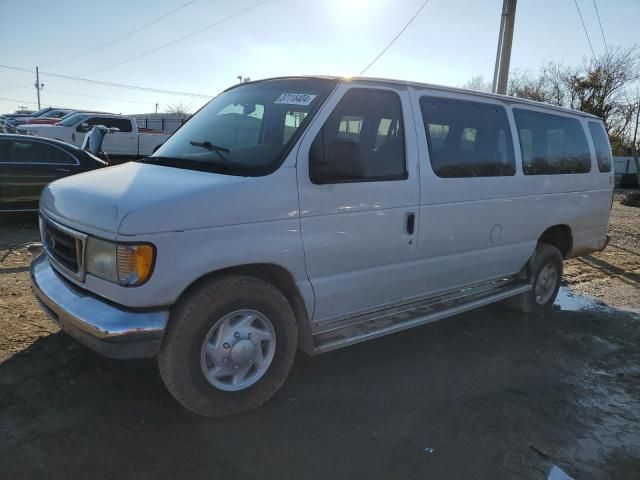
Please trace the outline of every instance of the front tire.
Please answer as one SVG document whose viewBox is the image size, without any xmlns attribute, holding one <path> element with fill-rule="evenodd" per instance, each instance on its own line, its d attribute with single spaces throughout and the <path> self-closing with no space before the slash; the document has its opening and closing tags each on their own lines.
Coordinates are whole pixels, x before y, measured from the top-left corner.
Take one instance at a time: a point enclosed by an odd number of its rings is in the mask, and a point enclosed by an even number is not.
<svg viewBox="0 0 640 480">
<path fill-rule="evenodd" d="M 562 254 L 558 248 L 552 245 L 543 243 L 539 243 L 527 267 L 528 279 L 532 286 L 530 291 L 507 300 L 507 304 L 513 308 L 524 313 L 527 313 L 550 310 L 552 308 L 558 293 L 561 282 L 563 270 L 563 258 Z"/>
<path fill-rule="evenodd" d="M 172 309 L 170 323 L 158 356 L 160 374 L 168 390 L 183 406 L 198 414 L 210 417 L 219 417 L 231 415 L 255 408 L 273 396 L 283 383 L 291 368 L 297 349 L 297 325 L 291 306 L 281 292 L 267 282 L 249 276 L 228 276 L 208 281 L 188 294 Z"/>
</svg>

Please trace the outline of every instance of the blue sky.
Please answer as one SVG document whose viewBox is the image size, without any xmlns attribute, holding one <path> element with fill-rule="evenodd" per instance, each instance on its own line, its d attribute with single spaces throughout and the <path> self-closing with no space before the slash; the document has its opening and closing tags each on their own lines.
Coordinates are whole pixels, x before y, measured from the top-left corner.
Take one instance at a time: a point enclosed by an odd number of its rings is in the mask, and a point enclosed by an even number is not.
<svg viewBox="0 0 640 480">
<path fill-rule="evenodd" d="M 235 82 L 238 74 L 256 79 L 274 76 L 309 74 L 357 75 L 387 44 L 421 5 L 423 0 L 319 0 L 313 1 L 271 0 L 213 28 L 128 63 L 94 73 L 90 72 L 135 56 L 197 30 L 259 2 L 255 0 L 197 0 L 172 15 L 108 47 L 70 61 L 62 61 L 107 42 L 185 4 L 189 0 L 110 0 L 106 2 L 66 0 L 0 0 L 0 64 L 33 69 L 37 63 L 42 71 L 161 89 L 214 95 Z M 432 0 L 396 43 L 367 71 L 368 76 L 389 77 L 458 86 L 477 74 L 492 79 L 502 0 Z M 518 0 L 511 68 L 536 71 L 543 62 L 551 61 L 578 64 L 591 53 L 573 0 Z M 152 112 L 157 101 L 161 111 L 181 101 L 195 111 L 205 100 L 69 81 L 43 75 L 42 104 L 128 113 Z M 640 43 L 640 0 L 596 0 L 608 45 L 628 47 Z M 34 108 L 33 103 L 19 103 L 1 98 L 36 102 L 33 74 L 0 69 L 0 112 L 13 111 L 21 104 Z M 592 0 L 578 0 L 596 54 L 605 51 Z"/>
</svg>

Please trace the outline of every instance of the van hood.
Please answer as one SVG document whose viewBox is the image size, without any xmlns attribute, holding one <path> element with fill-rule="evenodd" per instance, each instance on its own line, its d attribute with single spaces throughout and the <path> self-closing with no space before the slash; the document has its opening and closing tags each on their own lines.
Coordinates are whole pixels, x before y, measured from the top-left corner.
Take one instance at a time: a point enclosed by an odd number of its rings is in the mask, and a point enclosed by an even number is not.
<svg viewBox="0 0 640 480">
<path fill-rule="evenodd" d="M 146 234 L 202 228 L 274 219 L 275 212 L 281 212 L 276 217 L 290 217 L 292 208 L 290 195 L 275 196 L 275 202 L 282 202 L 278 207 L 272 203 L 267 207 L 263 198 L 274 197 L 272 187 L 260 177 L 241 177 L 133 162 L 96 170 L 64 178 L 51 183 L 44 189 L 40 202 L 40 208 L 43 213 L 64 224 L 88 233 L 105 233 L 107 237 Z M 295 183 L 295 169 L 286 169 L 292 171 L 291 176 Z M 252 202 L 251 198 L 260 198 L 262 202 Z"/>
</svg>

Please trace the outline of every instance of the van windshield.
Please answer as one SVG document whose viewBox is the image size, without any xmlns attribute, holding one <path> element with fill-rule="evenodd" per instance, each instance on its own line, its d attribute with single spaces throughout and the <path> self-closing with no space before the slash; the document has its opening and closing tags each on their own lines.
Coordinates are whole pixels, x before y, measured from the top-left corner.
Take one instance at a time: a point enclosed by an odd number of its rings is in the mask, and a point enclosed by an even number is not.
<svg viewBox="0 0 640 480">
<path fill-rule="evenodd" d="M 236 175 L 254 176 L 265 175 L 275 170 L 312 117 L 337 82 L 329 79 L 289 79 L 268 80 L 245 84 L 229 89 L 213 99 L 182 127 L 150 157 L 145 162 L 177 167 L 197 169 Z"/>
</svg>

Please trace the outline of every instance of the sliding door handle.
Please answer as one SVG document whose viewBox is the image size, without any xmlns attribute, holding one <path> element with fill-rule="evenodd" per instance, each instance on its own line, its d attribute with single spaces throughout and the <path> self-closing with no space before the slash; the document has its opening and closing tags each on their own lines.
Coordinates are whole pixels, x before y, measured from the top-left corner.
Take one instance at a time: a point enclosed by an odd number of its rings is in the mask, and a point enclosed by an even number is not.
<svg viewBox="0 0 640 480">
<path fill-rule="evenodd" d="M 410 235 L 414 235 L 415 225 L 415 214 L 413 213 L 408 213 L 406 217 L 406 233 Z"/>
</svg>

